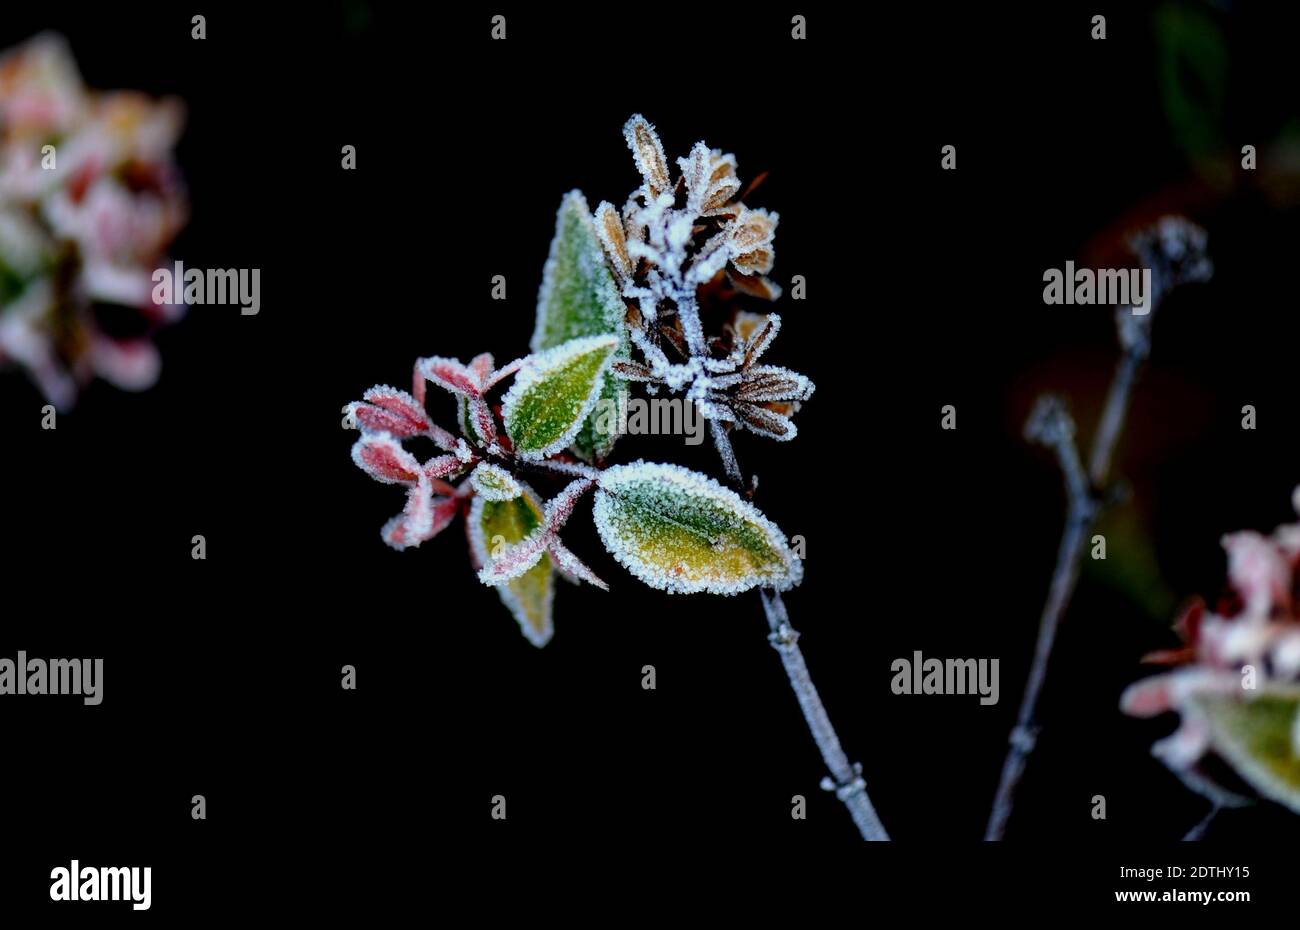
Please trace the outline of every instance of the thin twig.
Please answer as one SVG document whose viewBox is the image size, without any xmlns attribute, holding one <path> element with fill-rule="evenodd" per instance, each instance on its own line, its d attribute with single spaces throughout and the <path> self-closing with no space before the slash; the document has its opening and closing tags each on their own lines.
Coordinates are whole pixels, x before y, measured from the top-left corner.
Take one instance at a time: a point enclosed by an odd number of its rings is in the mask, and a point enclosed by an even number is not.
<svg viewBox="0 0 1300 930">
<path fill-rule="evenodd" d="M 809 729 L 831 775 L 822 779 L 821 788 L 833 792 L 846 806 L 865 841 L 887 841 L 889 837 L 878 817 L 867 793 L 860 766 L 849 762 L 826 712 L 797 643 L 799 635 L 790 625 L 787 611 L 779 593 L 770 589 L 760 591 L 770 630 L 769 641 L 778 652 Z"/>
<path fill-rule="evenodd" d="M 1037 706 L 1057 632 L 1075 588 L 1089 534 L 1096 521 L 1103 496 L 1109 497 L 1109 475 L 1139 369 L 1150 353 L 1153 310 L 1178 283 L 1207 280 L 1213 269 L 1205 253 L 1206 237 L 1204 231 L 1184 219 L 1166 217 L 1131 243 L 1143 269 L 1150 271 L 1150 291 L 1145 296 L 1145 313 L 1129 306 L 1117 307 L 1115 319 L 1122 350 L 1094 439 L 1088 470 L 1085 474 L 1074 439 L 1074 425 L 1062 402 L 1056 397 L 1040 397 L 1026 426 L 1026 436 L 1054 448 L 1064 476 L 1068 501 L 1067 515 L 1031 667 L 985 834 L 985 840 L 1002 840 L 1018 786 L 1037 738 Z"/>
<path fill-rule="evenodd" d="M 1055 451 L 1065 478 L 1068 502 L 1067 517 L 1060 544 L 1055 569 L 1041 618 L 1038 640 L 1016 723 L 1010 737 L 1011 746 L 1005 760 L 992 812 L 985 834 L 986 841 L 1002 839 L 1014 802 L 1014 796 L 1037 737 L 1036 709 L 1058 628 L 1076 584 L 1088 533 L 1096 517 L 1097 505 L 1074 442 L 1074 425 L 1062 402 L 1052 395 L 1039 400 L 1025 430 L 1031 438 L 1051 446 Z"/>
<path fill-rule="evenodd" d="M 866 791 L 860 764 L 851 764 L 845 754 L 811 677 L 797 641 L 800 634 L 791 626 L 786 608 L 779 592 L 773 589 L 762 589 L 760 593 L 770 632 L 769 641 L 779 654 L 791 685 L 813 738 L 831 775 L 822 779 L 821 788 L 833 792 L 844 803 L 865 841 L 888 841 L 889 837 L 878 817 Z M 710 420 L 711 434 L 728 479 L 739 492 L 746 492 L 745 480 L 723 424 Z"/>
</svg>

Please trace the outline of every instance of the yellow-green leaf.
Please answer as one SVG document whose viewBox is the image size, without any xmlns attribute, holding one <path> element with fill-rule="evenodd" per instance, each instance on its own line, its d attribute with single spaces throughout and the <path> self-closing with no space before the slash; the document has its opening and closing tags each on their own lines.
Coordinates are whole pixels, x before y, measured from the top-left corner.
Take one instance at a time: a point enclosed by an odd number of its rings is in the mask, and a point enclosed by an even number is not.
<svg viewBox="0 0 1300 930">
<path fill-rule="evenodd" d="M 1300 734 L 1297 729 L 1300 710 L 1300 690 L 1290 688 L 1266 692 L 1248 700 L 1212 695 L 1198 695 L 1192 700 L 1204 713 L 1211 728 L 1211 742 L 1216 752 L 1231 764 L 1235 771 L 1262 795 L 1300 813 Z"/>
<path fill-rule="evenodd" d="M 470 539 L 477 560 L 484 565 L 490 565 L 494 554 L 523 540 L 542 524 L 543 512 L 540 503 L 531 490 L 524 486 L 522 495 L 510 500 L 488 500 L 480 496 L 475 497 L 469 516 Z M 554 569 L 549 555 L 544 554 L 538 563 L 518 577 L 495 587 L 501 599 L 514 616 L 526 638 L 536 646 L 543 647 L 553 635 L 552 610 L 554 591 Z"/>
<path fill-rule="evenodd" d="M 675 593 L 703 592 L 733 594 L 761 585 L 785 589 L 801 580 L 801 564 L 790 550 L 783 533 L 754 506 L 709 477 L 678 466 L 639 462 L 604 470 L 599 480 L 593 513 L 598 531 L 608 551 L 635 576 L 653 587 Z"/>
<path fill-rule="evenodd" d="M 526 358 L 503 402 L 502 410 L 506 431 L 512 441 L 515 452 L 526 458 L 537 459 L 562 450 L 572 441 L 593 408 L 601 391 L 604 377 L 618 344 L 618 336 L 604 335 L 576 339 Z"/>
</svg>

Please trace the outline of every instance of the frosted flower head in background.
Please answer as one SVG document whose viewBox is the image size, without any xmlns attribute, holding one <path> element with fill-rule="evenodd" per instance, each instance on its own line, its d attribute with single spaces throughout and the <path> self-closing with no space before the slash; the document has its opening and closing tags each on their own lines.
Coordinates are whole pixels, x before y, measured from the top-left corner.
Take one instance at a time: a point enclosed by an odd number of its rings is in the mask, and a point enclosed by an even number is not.
<svg viewBox="0 0 1300 930">
<path fill-rule="evenodd" d="M 97 376 L 127 390 L 143 390 L 155 384 L 161 363 L 150 336 L 157 327 L 180 316 L 184 307 L 152 303 L 152 271 L 166 262 L 166 250 L 188 219 L 188 203 L 172 153 L 183 126 L 183 106 L 175 99 L 155 100 L 134 92 L 92 92 L 85 87 L 65 40 L 47 33 L 0 55 L 0 367 L 22 367 L 56 408 L 70 408 L 80 388 Z M 107 305 L 126 309 L 109 317 L 95 309 Z"/>
<path fill-rule="evenodd" d="M 1145 717 L 1176 710 L 1181 716 L 1180 728 L 1154 746 L 1152 751 L 1194 788 L 1221 805 L 1230 794 L 1206 776 L 1202 763 L 1217 756 L 1257 793 L 1300 812 L 1300 589 L 1300 523 L 1284 525 L 1268 536 L 1252 531 L 1233 532 L 1222 537 L 1228 560 L 1229 595 L 1213 611 L 1198 599 L 1186 609 L 1176 625 L 1185 646 L 1148 655 L 1148 662 L 1177 666 L 1170 672 L 1136 682 L 1125 691 L 1120 705 L 1127 714 Z M 1300 513 L 1300 487 L 1292 498 Z"/>
</svg>

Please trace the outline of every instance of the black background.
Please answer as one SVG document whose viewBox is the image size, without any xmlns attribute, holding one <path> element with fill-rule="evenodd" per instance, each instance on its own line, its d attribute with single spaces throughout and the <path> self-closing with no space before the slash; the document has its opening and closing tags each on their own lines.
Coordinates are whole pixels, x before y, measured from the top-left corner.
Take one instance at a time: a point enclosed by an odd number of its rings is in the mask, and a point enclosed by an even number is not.
<svg viewBox="0 0 1300 930">
<path fill-rule="evenodd" d="M 633 111 L 656 122 L 671 160 L 700 138 L 737 155 L 742 181 L 771 172 L 750 203 L 780 212 L 774 277 L 807 276 L 809 300 L 777 304 L 786 324 L 768 359 L 808 373 L 819 385 L 788 445 L 739 436 L 741 466 L 762 477 L 756 503 L 787 532 L 807 537 L 806 582 L 786 600 L 831 717 L 898 846 L 869 852 L 851 886 L 881 894 L 957 885 L 996 910 L 1043 889 L 1084 905 L 1111 898 L 1118 864 L 1254 864 L 1258 884 L 1277 872 L 1268 847 L 1297 834 L 1295 817 L 1271 806 L 1220 818 L 1199 850 L 1172 846 L 1206 809 L 1147 753 L 1173 721 L 1135 722 L 1116 709 L 1144 651 L 1172 644 L 1168 623 L 1086 574 L 1059 639 L 1041 710 L 1045 727 L 1002 850 L 978 847 L 1025 675 L 1063 516 L 1059 474 L 1019 433 L 1036 393 L 1062 391 L 1089 438 L 1116 355 L 1109 309 L 1042 305 L 1042 271 L 1078 257 L 1107 226 L 1189 175 L 1158 106 L 1149 6 L 1108 10 L 1108 40 L 1090 41 L 1090 9 L 975 14 L 809 11 L 809 41 L 790 42 L 788 11 L 706 9 L 507 10 L 509 40 L 488 41 L 490 13 L 324 4 L 298 10 L 143 7 L 5 13 L 3 47 L 49 26 L 68 36 L 88 85 L 183 96 L 190 116 L 178 156 L 192 195 L 193 219 L 172 252 L 189 267 L 260 267 L 262 312 L 200 306 L 162 336 L 163 380 L 143 396 L 94 385 L 54 432 L 39 429 L 41 398 L 18 374 L 0 375 L 7 498 L 3 655 L 104 657 L 104 704 L 18 697 L 3 704 L 9 906 L 47 905 L 49 869 L 68 863 L 154 866 L 154 919 L 267 904 L 384 909 L 458 894 L 460 871 L 506 888 L 545 867 L 578 872 L 550 889 L 561 900 L 592 857 L 658 871 L 704 855 L 775 856 L 769 863 L 843 862 L 857 835 L 838 803 L 816 787 L 824 771 L 767 638 L 758 598 L 673 597 L 643 588 L 604 554 L 582 507 L 565 535 L 613 590 L 559 586 L 553 642 L 537 651 L 469 568 L 459 526 L 418 549 L 396 554 L 377 535 L 402 498 L 353 467 L 339 409 L 375 382 L 406 387 L 418 355 L 524 354 L 556 206 L 569 188 L 620 204 L 638 180 L 620 128 Z M 1296 211 L 1278 209 L 1247 189 L 1196 207 L 1210 231 L 1215 281 L 1177 294 L 1159 313 L 1151 370 L 1139 387 L 1117 468 L 1131 482 L 1166 588 L 1178 597 L 1219 592 L 1222 532 L 1284 522 L 1295 481 Z M 1232 50 L 1227 124 L 1238 145 L 1274 135 L 1294 105 L 1282 95 L 1287 24 L 1249 9 L 1224 18 Z M 1001 701 L 891 695 L 890 662 L 917 649 L 928 656 L 1001 658 Z M 669 459 L 718 474 L 710 448 L 634 436 L 615 456 Z M 939 147 L 957 145 L 958 171 L 939 171 Z M 206 13 L 208 39 L 189 39 L 192 12 Z M 493 274 L 508 279 L 506 304 L 488 299 Z M 341 145 L 358 147 L 358 171 L 340 170 Z M 958 430 L 939 430 L 942 405 L 957 405 Z M 359 669 L 355 693 L 338 687 L 343 663 Z M 1260 410 L 1256 432 L 1239 429 L 1244 403 Z M 208 820 L 189 818 L 194 793 L 207 796 Z M 508 820 L 489 819 L 494 794 L 507 796 Z M 808 820 L 790 819 L 793 794 L 807 796 Z M 189 557 L 194 533 L 207 536 L 207 561 Z M 1094 794 L 1106 795 L 1108 819 L 1090 818 Z M 641 690 L 643 665 L 656 666 L 658 689 Z M 451 427 L 451 402 L 429 409 Z"/>
</svg>

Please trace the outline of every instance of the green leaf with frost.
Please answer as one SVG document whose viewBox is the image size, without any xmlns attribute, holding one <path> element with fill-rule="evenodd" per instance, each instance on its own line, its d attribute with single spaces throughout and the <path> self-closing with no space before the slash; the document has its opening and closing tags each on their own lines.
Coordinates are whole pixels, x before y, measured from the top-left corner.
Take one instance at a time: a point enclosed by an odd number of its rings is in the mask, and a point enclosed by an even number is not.
<svg viewBox="0 0 1300 930">
<path fill-rule="evenodd" d="M 565 195 L 557 214 L 556 229 L 544 270 L 531 346 L 532 351 L 537 352 L 552 348 L 576 338 L 612 334 L 619 338 L 615 358 L 628 359 L 630 351 L 624 320 L 626 309 L 604 255 L 589 208 L 581 192 L 574 190 Z M 572 441 L 574 451 L 586 460 L 603 459 L 611 451 L 617 436 L 612 419 L 600 421 L 590 413 Z M 614 402 L 623 386 L 619 379 L 608 373 L 604 376 L 599 400 Z"/>
<path fill-rule="evenodd" d="M 470 510 L 468 525 L 471 545 L 477 562 L 484 566 L 492 564 L 493 554 L 520 542 L 543 524 L 543 512 L 541 504 L 531 489 L 521 485 L 522 494 L 511 500 L 489 500 L 481 496 L 476 496 Z M 553 635 L 552 609 L 555 585 L 555 574 L 550 554 L 544 554 L 537 563 L 521 575 L 496 587 L 501 600 L 512 613 L 526 638 L 536 646 L 543 647 Z"/>
<path fill-rule="evenodd" d="M 734 594 L 760 585 L 785 589 L 799 582 L 803 569 L 780 530 L 754 506 L 713 479 L 680 466 L 639 462 L 604 470 L 599 479 L 594 509 L 595 524 L 606 548 L 631 573 L 650 586 L 673 593 L 707 593 Z"/>
<path fill-rule="evenodd" d="M 1206 695 L 1193 698 L 1195 704 L 1205 715 L 1210 727 L 1212 744 L 1216 752 L 1231 764 L 1234 770 L 1262 795 L 1300 814 L 1300 690 L 1289 688 L 1262 692 L 1258 697 L 1243 699 Z"/>
<path fill-rule="evenodd" d="M 516 453 L 530 459 L 538 459 L 562 450 L 573 441 L 584 421 L 592 411 L 602 390 L 603 381 L 618 345 L 618 337 L 611 334 L 572 340 L 527 358 L 516 375 L 514 382 L 503 400 L 502 410 L 505 427 Z"/>
<path fill-rule="evenodd" d="M 523 494 L 523 488 L 510 472 L 499 466 L 486 461 L 478 465 L 470 476 L 471 483 L 478 495 L 485 499 L 493 501 L 506 501 L 515 499 Z"/>
<path fill-rule="evenodd" d="M 462 433 L 466 440 L 473 445 L 481 447 L 484 445 L 482 438 L 479 434 L 470 411 L 467 398 L 461 395 L 456 395 L 458 419 Z"/>
</svg>

